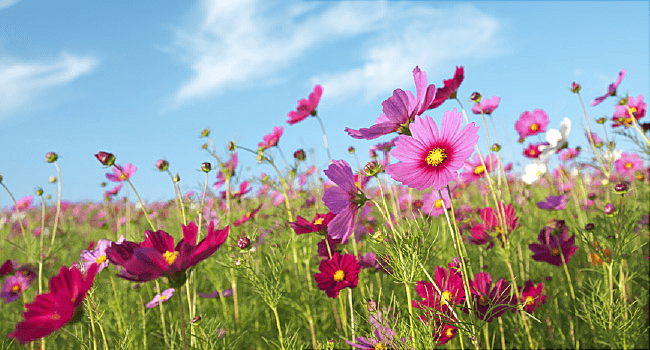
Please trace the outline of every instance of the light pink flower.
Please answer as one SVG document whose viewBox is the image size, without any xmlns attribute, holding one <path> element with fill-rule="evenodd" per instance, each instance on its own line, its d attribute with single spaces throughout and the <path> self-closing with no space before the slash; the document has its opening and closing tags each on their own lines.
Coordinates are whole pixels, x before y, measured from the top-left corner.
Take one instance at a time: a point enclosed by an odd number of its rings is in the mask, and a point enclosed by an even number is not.
<svg viewBox="0 0 650 350">
<path fill-rule="evenodd" d="M 618 172 L 623 175 L 634 175 L 635 172 L 643 169 L 643 160 L 639 156 L 635 154 L 631 154 L 623 152 L 620 158 L 615 161 L 615 167 Z"/>
<path fill-rule="evenodd" d="M 481 114 L 481 109 L 484 114 L 489 115 L 499 106 L 500 100 L 500 96 L 495 96 L 490 99 L 485 98 L 481 99 L 480 103 L 475 103 L 471 111 L 475 114 Z"/>
<path fill-rule="evenodd" d="M 161 303 L 172 297 L 175 291 L 175 289 L 173 288 L 169 288 L 159 294 L 156 294 L 152 300 L 146 304 L 147 309 L 148 308 L 153 308 L 157 306 Z"/>
<path fill-rule="evenodd" d="M 549 119 L 547 114 L 544 110 L 540 109 L 536 109 L 531 112 L 527 111 L 523 112 L 520 116 L 515 125 L 515 128 L 519 134 L 521 140 L 523 140 L 525 137 L 545 132 L 549 122 Z"/>
<path fill-rule="evenodd" d="M 607 93 L 602 96 L 596 98 L 591 104 L 591 106 L 595 106 L 599 104 L 607 98 L 607 97 L 612 96 L 616 96 L 616 91 L 622 80 L 625 76 L 627 72 L 625 69 L 621 69 L 617 78 L 616 82 L 609 85 Z"/>
<path fill-rule="evenodd" d="M 122 168 L 120 165 L 115 164 L 113 169 L 113 173 L 107 173 L 106 176 L 107 179 L 113 182 L 123 182 L 130 178 L 136 171 L 137 169 L 135 166 L 127 162 Z"/>
</svg>

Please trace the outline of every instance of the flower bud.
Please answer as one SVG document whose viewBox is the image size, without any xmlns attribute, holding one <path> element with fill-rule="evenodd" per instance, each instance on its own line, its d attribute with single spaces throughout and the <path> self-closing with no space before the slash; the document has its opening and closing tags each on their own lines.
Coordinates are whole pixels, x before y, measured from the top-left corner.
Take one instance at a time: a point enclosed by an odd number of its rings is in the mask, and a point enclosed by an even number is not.
<svg viewBox="0 0 650 350">
<path fill-rule="evenodd" d="M 593 200 L 596 199 L 597 195 L 595 193 L 591 192 L 587 195 L 587 197 L 589 200 Z"/>
<path fill-rule="evenodd" d="M 622 195 L 628 192 L 628 185 L 625 183 L 619 183 L 615 185 L 614 190 L 616 194 Z"/>
<path fill-rule="evenodd" d="M 202 143 L 201 149 L 207 150 L 208 148 L 208 143 L 204 143 L 203 145 Z"/>
<path fill-rule="evenodd" d="M 50 176 L 48 180 L 51 183 L 56 183 L 57 180 L 56 177 L 52 176 Z"/>
<path fill-rule="evenodd" d="M 113 165 L 115 161 L 115 156 L 111 153 L 100 151 L 99 153 L 95 154 L 95 157 L 99 160 L 102 165 L 109 167 Z"/>
<path fill-rule="evenodd" d="M 604 209 L 603 210 L 606 215 L 611 216 L 615 213 L 616 210 L 613 204 L 611 203 L 607 203 L 604 207 Z"/>
<path fill-rule="evenodd" d="M 300 149 L 296 151 L 295 150 L 294 155 L 293 153 L 295 159 L 299 161 L 303 161 L 306 159 L 306 155 L 304 150 L 302 149 Z"/>
<path fill-rule="evenodd" d="M 367 308 L 368 312 L 372 313 L 376 311 L 377 311 L 377 302 L 373 300 L 368 300 L 367 304 Z"/>
<path fill-rule="evenodd" d="M 258 162 L 258 163 L 262 163 L 264 159 L 264 156 L 262 152 L 258 152 L 257 156 L 256 157 L 256 158 Z"/>
<path fill-rule="evenodd" d="M 2 174 L 1 176 L 0 174 L 0 184 L 2 182 L 3 178 Z"/>
<path fill-rule="evenodd" d="M 236 147 L 236 145 L 234 141 L 230 141 L 229 143 L 228 141 L 228 147 L 227 145 L 228 150 L 232 152 L 235 151 Z"/>
<path fill-rule="evenodd" d="M 381 169 L 381 165 L 376 161 L 369 161 L 364 167 L 363 171 L 364 171 L 366 176 L 375 176 L 379 173 Z"/>
<path fill-rule="evenodd" d="M 250 240 L 248 237 L 244 236 L 243 236 L 239 238 L 237 242 L 237 246 L 242 250 L 244 250 L 250 247 Z"/>
<path fill-rule="evenodd" d="M 349 146 L 348 148 L 348 152 L 351 154 L 354 154 L 355 152 L 355 148 L 353 146 Z"/>
<path fill-rule="evenodd" d="M 35 193 L 36 195 L 40 197 L 41 196 L 42 196 L 44 192 L 42 188 L 38 187 L 40 188 L 36 188 Z"/>
<path fill-rule="evenodd" d="M 480 101 L 482 97 L 480 93 L 478 92 L 473 92 L 470 97 L 470 100 L 477 103 L 480 102 Z"/>
<path fill-rule="evenodd" d="M 580 89 L 581 91 L 581 86 L 575 82 L 573 82 L 571 88 L 571 92 L 575 93 L 579 93 Z"/>
<path fill-rule="evenodd" d="M 162 172 L 167 170 L 169 166 L 169 165 L 168 161 L 161 159 L 156 162 L 156 168 L 160 171 Z"/>
<path fill-rule="evenodd" d="M 492 145 L 491 149 L 495 152 L 499 152 L 501 149 L 502 148 L 500 144 L 496 143 Z"/>
<path fill-rule="evenodd" d="M 604 117 L 600 118 L 599 117 L 596 121 L 597 124 L 603 124 L 605 123 L 607 119 Z"/>
<path fill-rule="evenodd" d="M 177 174 L 173 177 L 173 181 L 177 183 L 180 182 L 180 178 L 179 173 L 175 173 Z"/>
<path fill-rule="evenodd" d="M 383 233 L 381 230 L 377 230 L 372 236 L 372 239 L 379 243 L 383 242 L 384 238 L 384 234 Z"/>
<path fill-rule="evenodd" d="M 196 325 L 200 324 L 202 319 L 201 316 L 197 316 L 195 317 L 191 320 L 192 325 L 193 324 L 198 324 Z"/>
<path fill-rule="evenodd" d="M 49 152 L 47 153 L 46 154 L 46 159 L 48 163 L 52 163 L 56 161 L 58 159 L 58 155 L 54 152 Z"/>
<path fill-rule="evenodd" d="M 589 231 L 592 230 L 594 230 L 592 229 L 596 226 L 592 223 L 589 223 L 585 225 L 585 230 Z"/>
<path fill-rule="evenodd" d="M 105 182 L 101 182 L 100 184 L 100 188 L 101 187 L 103 188 L 107 186 L 107 183 Z"/>
<path fill-rule="evenodd" d="M 202 171 L 207 173 L 211 171 L 212 169 L 211 163 L 207 162 L 205 162 L 201 164 L 201 169 Z"/>
<path fill-rule="evenodd" d="M 53 197 L 49 194 L 45 196 L 46 201 L 47 200 L 49 200 Z"/>
<path fill-rule="evenodd" d="M 201 137 L 208 137 L 210 134 L 210 129 L 206 129 L 208 128 L 201 130 Z"/>
</svg>

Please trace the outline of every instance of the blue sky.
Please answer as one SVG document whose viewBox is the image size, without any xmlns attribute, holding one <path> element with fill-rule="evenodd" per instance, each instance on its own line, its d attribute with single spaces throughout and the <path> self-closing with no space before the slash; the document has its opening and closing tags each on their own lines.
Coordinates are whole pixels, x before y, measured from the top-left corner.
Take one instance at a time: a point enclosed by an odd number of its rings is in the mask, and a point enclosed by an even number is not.
<svg viewBox="0 0 650 350">
<path fill-rule="evenodd" d="M 574 120 L 570 144 L 586 146 L 583 115 L 576 97 L 567 90 L 573 80 L 582 84 L 586 103 L 603 94 L 622 68 L 628 71 L 618 93 L 649 96 L 649 2 L 436 2 L 212 1 L 113 1 L 109 2 L 0 0 L 0 173 L 16 197 L 32 195 L 37 186 L 54 196 L 56 188 L 47 182 L 56 169 L 45 161 L 45 152 L 54 151 L 60 155 L 64 200 L 101 200 L 105 170 L 92 155 L 101 150 L 115 153 L 119 163 L 131 162 L 139 168 L 133 180 L 141 195 L 150 202 L 174 197 L 169 178 L 155 169 L 156 159 L 167 158 L 173 172 L 180 172 L 182 190 L 199 190 L 203 177 L 199 164 L 212 159 L 201 147 L 200 130 L 210 127 L 213 139 L 224 155 L 228 140 L 252 148 L 278 124 L 286 128 L 280 144 L 287 157 L 297 148 L 315 149 L 322 167 L 327 164 L 318 123 L 311 118 L 293 126 L 285 123 L 286 116 L 317 82 L 325 88 L 318 111 L 328 132 L 333 158 L 355 163 L 346 147 L 354 145 L 363 162 L 368 159 L 367 150 L 375 141 L 353 140 L 343 131 L 345 127 L 370 127 L 381 112 L 381 103 L 397 88 L 415 91 L 411 70 L 417 65 L 428 74 L 429 83 L 439 86 L 453 75 L 456 65 L 465 67 L 465 79 L 458 93 L 469 110 L 469 95 L 474 91 L 501 97 L 501 105 L 494 114 L 505 158 L 521 165 L 523 145 L 517 144 L 514 123 L 522 112 L 542 107 L 550 117 L 550 127 L 558 128 L 564 116 Z M 240 153 L 241 177 L 272 171 L 268 165 L 257 165 L 253 155 Z M 611 116 L 616 100 L 610 99 L 587 111 L 592 118 Z M 452 100 L 427 114 L 439 119 L 446 110 L 459 106 Z M 10 205 L 9 197 L 2 191 L 0 206 Z M 485 149 L 483 135 L 478 143 Z"/>
</svg>

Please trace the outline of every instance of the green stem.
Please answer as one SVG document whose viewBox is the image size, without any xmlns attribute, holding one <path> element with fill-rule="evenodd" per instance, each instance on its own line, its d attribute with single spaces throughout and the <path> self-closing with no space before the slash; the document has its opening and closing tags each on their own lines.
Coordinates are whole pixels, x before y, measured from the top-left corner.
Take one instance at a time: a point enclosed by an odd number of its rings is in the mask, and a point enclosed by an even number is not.
<svg viewBox="0 0 650 350">
<path fill-rule="evenodd" d="M 318 115 L 315 116 L 315 117 L 318 121 L 320 125 L 323 137 L 323 140 L 324 144 L 328 157 L 330 163 L 332 162 L 332 158 L 331 157 L 329 148 L 328 143 L 327 137 L 324 126 L 322 122 L 322 121 Z"/>
<path fill-rule="evenodd" d="M 284 344 L 283 335 L 281 325 L 279 318 L 278 312 L 276 307 L 273 307 L 272 310 L 274 314 L 277 328 L 278 330 L 278 336 L 280 343 L 281 349 L 285 349 Z"/>
<path fill-rule="evenodd" d="M 140 301 L 140 306 L 142 319 L 142 323 L 143 345 L 143 349 L 148 349 L 147 342 L 146 318 L 145 309 L 145 305 L 140 292 L 138 294 Z M 163 323 L 163 333 L 164 337 L 165 345 L 167 344 L 167 339 L 164 325 L 164 321 Z M 161 318 L 163 318 L 162 313 L 161 311 Z"/>
<path fill-rule="evenodd" d="M 404 286 L 406 291 L 408 304 L 409 318 L 410 330 L 412 342 L 415 342 L 415 337 L 413 319 L 414 319 L 412 303 L 412 297 L 410 288 L 408 284 L 404 282 Z"/>
<path fill-rule="evenodd" d="M 182 339 L 183 346 L 183 350 L 187 350 L 186 331 L 186 327 L 184 317 L 184 311 L 182 298 L 181 294 L 182 294 L 179 290 L 178 302 L 178 306 L 180 322 L 181 335 Z M 182 289 L 182 285 L 180 288 Z"/>
<path fill-rule="evenodd" d="M 146 208 L 137 191 L 134 186 L 130 180 L 129 176 L 126 175 L 121 168 L 114 164 L 115 168 L 119 170 L 126 180 L 126 181 L 130 186 L 137 198 L 141 206 L 141 209 L 144 214 L 145 217 L 153 231 L 156 231 L 155 225 L 152 222 L 146 210 Z"/>
</svg>

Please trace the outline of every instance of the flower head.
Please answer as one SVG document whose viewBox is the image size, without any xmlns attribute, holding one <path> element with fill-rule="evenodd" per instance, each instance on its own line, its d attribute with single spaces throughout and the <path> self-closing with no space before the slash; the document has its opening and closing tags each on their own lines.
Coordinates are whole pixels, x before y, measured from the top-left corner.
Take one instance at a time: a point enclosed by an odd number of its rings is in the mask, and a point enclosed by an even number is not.
<svg viewBox="0 0 650 350">
<path fill-rule="evenodd" d="M 480 180 L 486 176 L 488 176 L 497 165 L 497 158 L 495 154 L 490 154 L 481 161 L 480 155 L 475 154 L 472 160 L 467 159 L 463 165 L 462 172 L 460 173 L 460 177 L 464 183 L 469 183 Z"/>
<path fill-rule="evenodd" d="M 61 328 L 67 323 L 80 319 L 83 309 L 81 305 L 88 291 L 91 287 L 98 269 L 97 264 L 92 264 L 86 272 L 85 278 L 77 268 L 61 267 L 58 275 L 51 278 L 49 284 L 50 293 L 38 294 L 33 302 L 24 306 L 28 310 L 23 313 L 24 320 L 16 325 L 15 329 L 8 337 L 17 339 L 20 343 L 26 343 L 44 337 Z"/>
<path fill-rule="evenodd" d="M 567 195 L 562 195 L 560 196 L 547 196 L 545 200 L 537 203 L 538 208 L 540 209 L 552 211 L 553 210 L 564 210 L 566 206 L 567 202 Z"/>
<path fill-rule="evenodd" d="M 263 142 L 258 143 L 258 148 L 264 150 L 273 147 L 277 146 L 279 140 L 283 133 L 284 129 L 282 126 L 276 126 L 275 128 L 274 126 L 272 133 L 268 134 L 263 137 Z"/>
<path fill-rule="evenodd" d="M 84 263 L 84 269 L 88 269 L 90 265 L 94 263 L 98 264 L 99 268 L 98 272 L 100 272 L 109 265 L 109 261 L 107 257 L 106 251 L 110 246 L 112 242 L 105 239 L 102 239 L 97 242 L 97 244 L 94 251 L 84 250 L 81 254 L 81 258 Z M 121 243 L 126 239 L 123 235 L 118 239 L 117 244 Z"/>
<path fill-rule="evenodd" d="M 145 305 L 148 308 L 153 308 L 157 306 L 161 303 L 167 300 L 172 297 L 176 289 L 172 288 L 169 288 L 159 294 L 156 294 L 152 300 Z"/>
<path fill-rule="evenodd" d="M 616 91 L 622 80 L 625 76 L 627 72 L 625 69 L 621 69 L 621 70 L 616 81 L 608 86 L 608 88 L 607 93 L 602 96 L 596 98 L 591 104 L 591 106 L 595 106 L 599 104 L 603 101 L 608 97 L 612 96 L 616 96 Z"/>
<path fill-rule="evenodd" d="M 289 120 L 287 120 L 287 124 L 295 124 L 302 121 L 310 115 L 316 115 L 316 107 L 318 106 L 323 90 L 322 85 L 315 85 L 312 92 L 310 94 L 308 99 L 302 99 L 298 101 L 298 105 L 296 111 L 290 111 L 288 114 Z"/>
<path fill-rule="evenodd" d="M 639 171 L 643 169 L 643 161 L 638 155 L 622 152 L 620 158 L 616 160 L 614 164 L 617 172 L 622 175 L 634 175 L 636 171 Z"/>
<path fill-rule="evenodd" d="M 477 316 L 481 319 L 490 322 L 495 318 L 499 317 L 506 311 L 517 303 L 516 298 L 511 293 L 511 288 L 508 282 L 501 278 L 492 288 L 492 278 L 490 274 L 486 272 L 480 272 L 475 275 L 474 280 L 470 281 L 470 288 L 473 300 L 473 306 Z"/>
<path fill-rule="evenodd" d="M 536 109 L 531 112 L 527 111 L 523 112 L 520 117 L 515 124 L 515 128 L 519 135 L 522 140 L 529 136 L 541 133 L 546 131 L 546 128 L 549 122 L 549 119 L 547 114 L 544 110 L 540 109 Z"/>
<path fill-rule="evenodd" d="M 355 256 L 350 254 L 341 255 L 337 252 L 332 254 L 332 259 L 321 261 L 319 268 L 320 273 L 314 275 L 318 288 L 326 292 L 327 296 L 331 298 L 337 298 L 340 290 L 347 288 L 356 288 L 358 281 L 358 275 L 360 271 L 360 267 Z"/>
<path fill-rule="evenodd" d="M 334 160 L 324 172 L 326 176 L 338 186 L 325 189 L 323 196 L 323 201 L 330 211 L 337 215 L 328 223 L 328 234 L 333 238 L 337 238 L 345 242 L 352 232 L 356 221 L 358 210 L 367 200 L 362 191 L 358 189 L 350 165 L 346 162 L 342 160 Z"/>
<path fill-rule="evenodd" d="M 136 172 L 137 168 L 133 165 L 127 162 L 123 167 L 114 163 L 113 173 L 106 173 L 106 177 L 109 181 L 116 182 L 123 182 L 128 179 Z"/>
<path fill-rule="evenodd" d="M 421 210 L 423 214 L 426 214 L 432 216 L 438 216 L 443 214 L 445 210 L 451 208 L 451 204 L 447 190 L 439 192 L 442 193 L 442 199 L 438 191 L 434 191 L 428 194 L 423 195 L 422 201 L 423 201 Z"/>
<path fill-rule="evenodd" d="M 539 282 L 536 287 L 532 280 L 527 280 L 525 284 L 521 293 L 521 302 L 524 304 L 523 307 L 526 312 L 531 313 L 538 308 L 548 300 L 548 296 L 542 294 L 543 288 L 543 282 Z"/>
<path fill-rule="evenodd" d="M 624 102 L 623 104 L 619 104 L 615 106 L 615 111 L 612 119 L 614 123 L 612 127 L 624 126 L 626 127 L 631 125 L 634 121 L 632 118 L 639 120 L 645 116 L 647 104 L 643 100 L 643 95 L 638 95 L 635 101 L 635 97 L 629 97 L 623 100 Z"/>
<path fill-rule="evenodd" d="M 541 151 L 539 158 L 542 161 L 549 159 L 552 155 L 558 152 L 562 149 L 567 146 L 568 137 L 571 130 L 571 120 L 565 117 L 561 123 L 561 126 L 559 130 L 555 129 L 549 129 L 546 133 L 547 144 L 542 144 L 539 148 Z"/>
<path fill-rule="evenodd" d="M 479 102 L 474 104 L 471 111 L 475 114 L 479 114 L 484 113 L 482 114 L 490 115 L 499 105 L 500 101 L 500 97 L 496 96 L 490 99 L 483 99 Z"/>
<path fill-rule="evenodd" d="M 537 261 L 543 261 L 556 266 L 562 266 L 562 254 L 566 263 L 569 263 L 571 257 L 578 248 L 575 244 L 575 234 L 568 238 L 568 229 L 565 225 L 561 225 L 557 228 L 546 226 L 539 231 L 538 238 L 539 244 L 534 243 L 529 245 L 529 249 L 534 253 L 532 258 Z"/>
<path fill-rule="evenodd" d="M 373 333 L 374 331 L 375 338 L 369 338 L 359 337 L 355 338 L 356 342 L 346 341 L 347 344 L 355 348 L 367 350 L 387 349 L 391 349 L 393 345 L 394 339 L 396 335 L 396 331 L 386 327 L 381 326 L 374 328 Z"/>
<path fill-rule="evenodd" d="M 444 80 L 444 86 L 437 89 L 435 95 L 435 99 L 431 103 L 427 109 L 432 109 L 438 107 L 448 99 L 452 99 L 456 97 L 457 90 L 464 79 L 464 67 L 460 66 L 459 68 L 457 65 L 455 72 L 454 77 L 450 79 Z"/>
<path fill-rule="evenodd" d="M 5 299 L 5 303 L 9 303 L 14 301 L 20 297 L 22 292 L 28 288 L 30 283 L 28 279 L 20 274 L 15 274 L 17 275 L 12 275 L 6 278 L 2 286 L 0 293 L 1 298 Z"/>
<path fill-rule="evenodd" d="M 337 215 L 329 212 L 325 214 L 320 214 L 316 213 L 314 219 L 310 222 L 300 216 L 297 216 L 296 222 L 291 222 L 289 223 L 291 227 L 297 235 L 314 232 L 318 232 L 322 234 L 327 234 L 327 227 L 329 222 Z"/>
<path fill-rule="evenodd" d="M 439 190 L 458 177 L 458 171 L 463 165 L 466 159 L 472 154 L 474 147 L 478 141 L 478 127 L 471 123 L 462 128 L 462 116 L 455 110 L 445 112 L 440 129 L 430 116 L 417 119 L 410 127 L 412 136 L 400 135 L 395 147 L 390 154 L 401 162 L 386 166 L 386 171 L 394 179 L 409 187 L 421 190 L 429 188 Z"/>
<path fill-rule="evenodd" d="M 230 158 L 221 168 L 221 169 L 217 174 L 217 182 L 213 183 L 213 188 L 216 190 L 220 188 L 225 182 L 225 178 L 230 178 L 235 175 L 235 170 L 238 164 L 238 156 L 236 152 L 231 153 Z"/>
<path fill-rule="evenodd" d="M 418 281 L 416 285 L 415 292 L 424 300 L 412 300 L 412 306 L 423 310 L 429 308 L 440 312 L 449 312 L 450 306 L 461 305 L 464 303 L 466 297 L 463 285 L 461 274 L 451 268 L 446 268 L 436 267 L 435 274 L 435 282 L 440 291 L 440 294 L 431 282 Z"/>
</svg>

